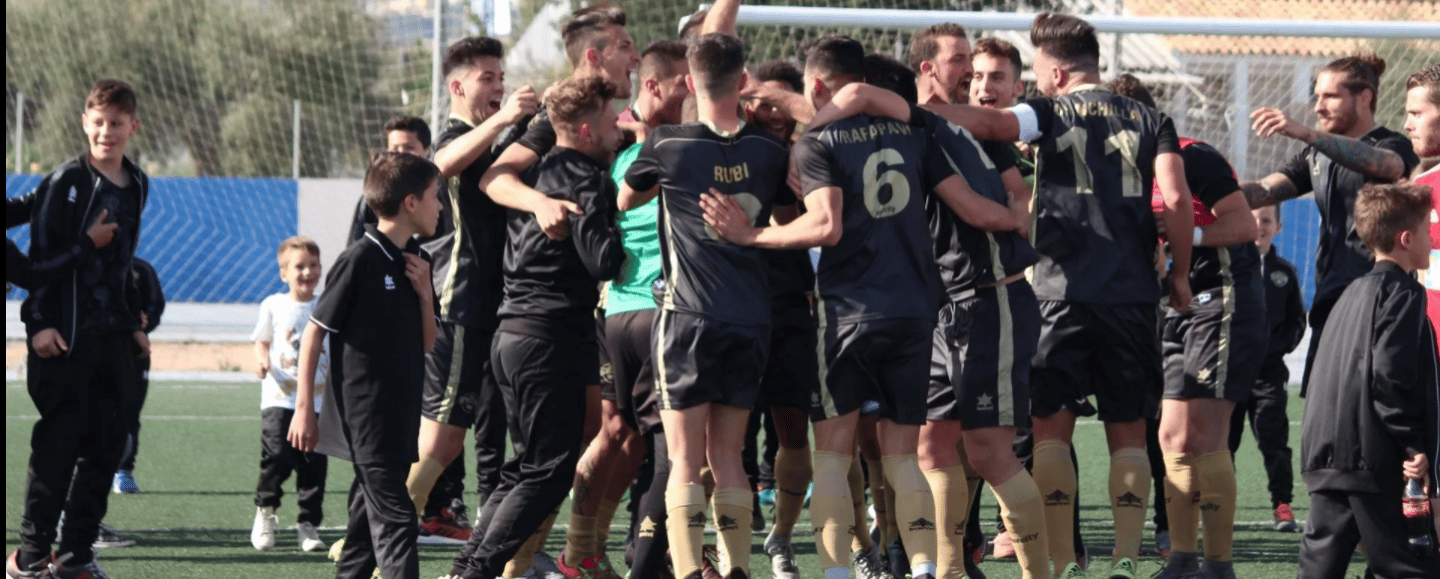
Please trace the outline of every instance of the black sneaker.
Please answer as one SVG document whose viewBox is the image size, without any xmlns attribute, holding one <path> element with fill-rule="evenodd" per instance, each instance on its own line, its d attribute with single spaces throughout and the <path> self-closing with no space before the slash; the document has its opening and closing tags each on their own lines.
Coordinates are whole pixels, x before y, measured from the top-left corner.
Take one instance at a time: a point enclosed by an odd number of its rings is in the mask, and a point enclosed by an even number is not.
<svg viewBox="0 0 1440 579">
<path fill-rule="evenodd" d="M 135 544 L 135 540 L 119 535 L 113 528 L 106 524 L 100 523 L 96 541 L 93 543 L 93 547 L 98 549 L 107 548 L 119 548 L 131 546 Z"/>
</svg>

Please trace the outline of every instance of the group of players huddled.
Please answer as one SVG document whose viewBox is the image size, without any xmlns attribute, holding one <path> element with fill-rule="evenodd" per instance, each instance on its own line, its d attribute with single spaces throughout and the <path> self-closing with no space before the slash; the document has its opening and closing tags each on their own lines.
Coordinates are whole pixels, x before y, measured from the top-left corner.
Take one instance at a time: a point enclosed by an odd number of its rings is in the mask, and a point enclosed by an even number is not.
<svg viewBox="0 0 1440 579">
<path fill-rule="evenodd" d="M 350 245 L 332 266 L 317 298 L 318 250 L 301 239 L 281 246 L 281 273 L 310 317 L 288 311 L 274 341 L 293 341 L 288 414 L 265 420 L 266 437 L 355 463 L 348 534 L 334 552 L 340 578 L 417 578 L 417 541 L 430 536 L 464 543 L 446 579 L 528 577 L 564 500 L 572 499 L 564 549 L 553 563 L 563 577 L 618 578 L 605 551 L 612 520 L 635 480 L 628 578 L 748 579 L 756 492 L 741 458 L 754 409 L 764 408 L 776 434 L 774 522 L 763 544 L 776 578 L 980 578 L 964 532 L 983 479 L 999 503 L 1005 542 L 1028 578 L 1084 577 L 1090 561 L 1076 545 L 1077 451 L 1070 445 L 1078 417 L 1099 415 L 1108 443 L 1115 552 L 1104 577 L 1136 578 L 1152 483 L 1172 541 L 1160 577 L 1233 578 L 1232 541 L 1237 490 L 1230 443 L 1232 414 L 1265 382 L 1285 400 L 1283 362 L 1300 332 L 1267 347 L 1280 316 L 1268 295 L 1299 283 L 1267 245 L 1279 216 L 1258 209 L 1314 191 L 1322 215 L 1301 466 L 1313 502 L 1300 557 L 1300 577 L 1341 577 L 1361 539 L 1377 577 L 1437 577 L 1440 556 L 1406 551 L 1399 492 L 1407 476 L 1436 486 L 1436 346 L 1416 272 L 1433 260 L 1434 169 L 1407 182 L 1422 156 L 1440 156 L 1440 66 L 1431 65 L 1408 80 L 1406 138 L 1373 122 L 1381 61 L 1353 56 L 1323 66 L 1316 80 L 1318 131 L 1269 108 L 1252 114 L 1260 136 L 1284 135 L 1309 145 L 1294 162 L 1258 183 L 1241 182 L 1217 148 L 1182 136 L 1134 76 L 1102 81 L 1095 28 L 1076 16 L 1043 12 L 1031 26 L 1036 97 L 1024 101 L 1019 51 L 997 38 L 971 44 L 960 25 L 937 24 L 913 35 L 909 64 L 871 53 L 851 37 L 826 36 L 805 47 L 802 62 L 749 63 L 734 27 L 739 2 L 723 0 L 682 27 L 682 40 L 659 40 L 637 50 L 620 6 L 601 2 L 574 12 L 561 34 L 575 73 L 539 94 L 528 86 L 505 95 L 501 42 L 473 36 L 449 46 L 443 68 L 451 113 L 433 144 L 423 121 L 399 118 L 386 126 L 388 149 L 371 163 Z M 7 561 L 9 577 L 82 577 L 73 565 L 93 560 L 48 558 L 48 491 L 48 482 L 28 489 L 22 548 Z M 466 430 L 474 427 L 483 502 L 471 527 L 458 500 Z M 820 569 L 798 569 L 791 534 L 808 503 Z M 270 546 L 281 470 L 258 501 Z M 1291 476 L 1285 424 L 1275 451 L 1266 468 Z M 32 358 L 58 355 L 52 336 L 37 329 Z M 271 371 L 271 326 L 262 318 L 262 375 Z M 1017 431 L 1034 442 L 1029 462 L 1016 458 Z M 1288 488 L 1271 497 L 1290 519 Z M 879 543 L 869 533 L 868 486 Z M 717 535 L 714 554 L 704 545 L 707 524 Z M 1440 309 L 1432 277 L 1429 312 Z"/>
</svg>

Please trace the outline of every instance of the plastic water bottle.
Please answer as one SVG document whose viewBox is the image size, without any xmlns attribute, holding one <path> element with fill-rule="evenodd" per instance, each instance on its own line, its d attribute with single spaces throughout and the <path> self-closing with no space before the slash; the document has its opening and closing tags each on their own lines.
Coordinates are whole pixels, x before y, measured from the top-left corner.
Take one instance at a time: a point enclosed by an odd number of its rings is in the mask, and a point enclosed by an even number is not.
<svg viewBox="0 0 1440 579">
<path fill-rule="evenodd" d="M 1421 479 L 1409 479 L 1403 499 L 1403 511 L 1406 521 L 1408 538 L 1407 543 L 1410 550 L 1417 557 L 1424 557 L 1436 555 L 1436 546 L 1431 533 L 1431 515 L 1429 498 L 1425 495 Z"/>
</svg>

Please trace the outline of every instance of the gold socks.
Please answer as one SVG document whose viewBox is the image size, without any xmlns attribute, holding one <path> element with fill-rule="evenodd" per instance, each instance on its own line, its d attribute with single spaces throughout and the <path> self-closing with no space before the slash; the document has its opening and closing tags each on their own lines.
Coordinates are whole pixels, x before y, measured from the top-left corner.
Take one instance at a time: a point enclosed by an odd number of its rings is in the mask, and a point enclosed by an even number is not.
<svg viewBox="0 0 1440 579">
<path fill-rule="evenodd" d="M 1035 443 L 1033 451 L 1033 479 L 1037 486 L 1043 504 L 1046 540 L 1050 558 L 1056 570 L 1063 570 L 1066 565 L 1076 561 L 1073 549 L 1073 526 L 1074 522 L 1073 499 L 1078 484 L 1070 453 L 1069 445 L 1057 440 L 1042 440 Z"/>
<path fill-rule="evenodd" d="M 789 538 L 793 533 L 793 529 L 804 507 L 804 498 L 813 474 L 811 450 L 807 447 L 792 449 L 781 446 L 777 451 L 775 459 L 775 518 L 772 534 Z"/>
<path fill-rule="evenodd" d="M 406 485 L 411 499 L 415 506 L 417 516 L 423 516 L 431 492 L 439 477 L 446 467 L 428 456 L 422 456 L 418 462 L 412 464 L 407 478 Z"/>
<path fill-rule="evenodd" d="M 1051 577 L 1049 564 L 1044 507 L 1038 488 L 1028 472 L 1021 470 L 1009 479 L 992 487 L 1001 511 L 1001 516 L 1012 539 L 1018 561 L 1026 579 L 1047 579 Z"/>
<path fill-rule="evenodd" d="M 1203 522 L 1204 536 L 1204 554 L 1207 559 L 1219 562 L 1231 561 L 1232 552 L 1234 521 L 1237 490 L 1234 468 L 1228 451 L 1218 451 L 1199 456 L 1195 462 L 1195 469 L 1200 485 L 1200 515 Z"/>
<path fill-rule="evenodd" d="M 674 569 L 677 577 L 686 577 L 701 568 L 703 555 L 705 516 L 705 494 L 703 485 L 694 483 L 686 484 L 671 484 L 665 491 L 667 514 L 667 532 Z"/>
<path fill-rule="evenodd" d="M 938 534 L 936 558 L 938 577 L 942 579 L 957 578 L 965 575 L 964 559 L 965 555 L 964 547 L 965 521 L 968 515 L 970 503 L 966 481 L 966 469 L 961 464 L 937 469 L 927 470 L 923 472 L 934 499 Z"/>
<path fill-rule="evenodd" d="M 1111 454 L 1110 482 L 1109 486 L 1114 519 L 1116 545 L 1114 559 L 1117 561 L 1124 558 L 1138 560 L 1146 512 L 1149 505 L 1149 494 L 1152 484 L 1147 454 L 1143 448 L 1123 448 Z"/>
<path fill-rule="evenodd" d="M 820 559 L 822 570 L 829 574 L 831 569 L 844 568 L 848 573 L 850 536 L 856 524 L 846 477 L 852 457 L 848 455 L 816 450 L 813 454 L 815 484 L 810 507 L 810 512 L 816 537 L 816 549 Z"/>
<path fill-rule="evenodd" d="M 751 540 L 750 522 L 752 514 L 753 500 L 752 492 L 744 488 L 717 488 L 713 496 L 714 520 L 718 531 L 719 571 L 724 575 L 728 575 L 735 569 L 740 569 L 749 577 L 749 567 Z"/>
<path fill-rule="evenodd" d="M 884 456 L 882 460 L 887 481 L 894 490 L 895 500 L 895 516 L 900 537 L 910 557 L 912 570 L 916 576 L 923 575 L 926 568 L 934 566 L 937 538 L 934 520 L 936 512 L 934 498 L 919 469 L 917 454 Z"/>
</svg>

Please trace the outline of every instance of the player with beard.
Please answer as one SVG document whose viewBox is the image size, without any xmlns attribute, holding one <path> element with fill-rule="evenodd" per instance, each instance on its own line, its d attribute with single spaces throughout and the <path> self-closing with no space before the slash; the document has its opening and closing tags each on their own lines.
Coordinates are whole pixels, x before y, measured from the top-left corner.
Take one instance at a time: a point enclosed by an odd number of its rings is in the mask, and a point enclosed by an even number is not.
<svg viewBox="0 0 1440 579">
<path fill-rule="evenodd" d="M 1430 222 L 1431 249 L 1430 254 L 1431 269 L 1424 271 L 1421 280 L 1427 289 L 1427 311 L 1433 328 L 1440 328 L 1440 272 L 1435 264 L 1440 261 L 1440 164 L 1434 163 L 1433 158 L 1440 157 L 1440 64 L 1432 64 L 1407 78 L 1405 107 L 1406 115 L 1404 130 L 1408 133 L 1415 152 L 1422 158 L 1432 159 L 1430 167 L 1414 178 L 1415 183 L 1431 187 L 1437 210 L 1432 211 Z M 1435 481 L 1440 481 L 1440 466 L 1432 460 L 1430 479 L 1432 513 L 1440 509 L 1440 500 Z M 1431 457 L 1440 457 L 1440 436 L 1432 444 Z M 1437 535 L 1440 535 L 1440 517 L 1435 517 Z"/>
<path fill-rule="evenodd" d="M 1372 53 L 1336 59 L 1319 69 L 1314 84 L 1316 127 L 1306 127 L 1278 108 L 1262 108 L 1251 113 L 1253 131 L 1264 138 L 1279 135 L 1304 142 L 1307 146 L 1280 169 L 1257 182 L 1241 183 L 1251 208 L 1275 204 L 1313 192 L 1321 217 L 1321 233 L 1317 245 L 1315 290 L 1308 319 L 1312 330 L 1301 389 L 1304 396 L 1315 354 L 1330 310 L 1347 284 L 1370 271 L 1374 255 L 1361 241 L 1355 228 L 1353 208 L 1359 188 L 1371 183 L 1391 183 L 1406 177 L 1419 162 L 1408 138 L 1377 123 L 1375 116 L 1380 77 L 1385 70 L 1385 61 Z"/>
</svg>

